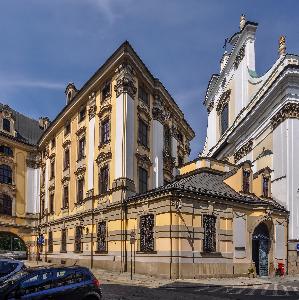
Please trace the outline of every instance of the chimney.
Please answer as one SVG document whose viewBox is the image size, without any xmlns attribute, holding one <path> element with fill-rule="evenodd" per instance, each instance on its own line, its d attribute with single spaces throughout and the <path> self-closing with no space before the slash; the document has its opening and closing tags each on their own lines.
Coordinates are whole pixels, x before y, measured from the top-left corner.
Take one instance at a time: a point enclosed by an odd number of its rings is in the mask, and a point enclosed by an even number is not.
<svg viewBox="0 0 299 300">
<path fill-rule="evenodd" d="M 39 126 L 42 130 L 46 130 L 50 124 L 50 121 L 48 117 L 40 117 L 39 120 Z"/>
</svg>

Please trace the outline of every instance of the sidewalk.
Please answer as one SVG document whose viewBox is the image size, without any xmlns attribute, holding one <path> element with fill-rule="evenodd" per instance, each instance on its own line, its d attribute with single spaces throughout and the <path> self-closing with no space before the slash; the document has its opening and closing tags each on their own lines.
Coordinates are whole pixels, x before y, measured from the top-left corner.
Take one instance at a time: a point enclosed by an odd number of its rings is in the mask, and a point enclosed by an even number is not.
<svg viewBox="0 0 299 300">
<path fill-rule="evenodd" d="M 270 284 L 274 282 L 278 282 L 281 283 L 285 281 L 299 281 L 299 276 L 287 276 L 283 278 L 249 278 L 245 277 L 225 278 L 217 278 L 195 279 L 174 279 L 174 280 L 158 278 L 146 275 L 137 274 L 133 274 L 133 279 L 131 280 L 130 276 L 130 272 L 124 273 L 120 273 L 96 268 L 92 270 L 92 271 L 97 278 L 103 283 L 114 284 L 120 284 L 142 286 L 151 288 L 155 288 L 169 285 L 167 286 L 177 287 L 175 286 L 184 287 L 197 285 L 216 286 L 253 286 L 266 284 Z M 37 263 L 35 262 L 29 261 L 25 264 L 30 267 L 33 267 L 45 265 L 50 265 L 52 264 L 41 262 Z"/>
</svg>

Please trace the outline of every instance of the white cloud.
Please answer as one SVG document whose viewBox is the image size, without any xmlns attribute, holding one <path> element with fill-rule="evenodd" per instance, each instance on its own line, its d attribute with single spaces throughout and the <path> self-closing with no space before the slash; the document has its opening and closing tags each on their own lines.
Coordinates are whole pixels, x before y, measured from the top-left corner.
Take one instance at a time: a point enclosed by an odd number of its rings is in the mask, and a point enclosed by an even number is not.
<svg viewBox="0 0 299 300">
<path fill-rule="evenodd" d="M 64 88 L 66 85 L 58 82 L 56 82 L 44 80 L 28 79 L 14 78 L 1 78 L 0 76 L 0 86 L 3 87 L 28 87 L 39 88 L 55 90 L 59 90 Z"/>
</svg>

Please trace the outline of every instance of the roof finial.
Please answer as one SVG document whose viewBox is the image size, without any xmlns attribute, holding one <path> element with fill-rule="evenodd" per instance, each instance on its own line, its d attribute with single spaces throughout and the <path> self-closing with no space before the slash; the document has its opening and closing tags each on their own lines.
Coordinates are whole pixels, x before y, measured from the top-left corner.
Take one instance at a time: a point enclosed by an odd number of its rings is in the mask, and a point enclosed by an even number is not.
<svg viewBox="0 0 299 300">
<path fill-rule="evenodd" d="M 283 35 L 281 35 L 279 39 L 279 47 L 278 52 L 280 56 L 285 55 L 286 53 L 286 37 Z"/>
<path fill-rule="evenodd" d="M 241 31 L 244 27 L 246 23 L 246 18 L 244 14 L 241 14 L 240 19 L 240 29 Z"/>
</svg>

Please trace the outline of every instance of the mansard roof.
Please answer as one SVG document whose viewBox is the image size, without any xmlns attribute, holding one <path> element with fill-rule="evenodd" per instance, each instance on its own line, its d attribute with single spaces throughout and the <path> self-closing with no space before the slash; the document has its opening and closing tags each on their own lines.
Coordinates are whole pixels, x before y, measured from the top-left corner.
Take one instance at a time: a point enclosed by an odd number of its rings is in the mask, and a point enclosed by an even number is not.
<svg viewBox="0 0 299 300">
<path fill-rule="evenodd" d="M 227 173 L 222 172 L 206 168 L 202 168 L 178 177 L 175 181 L 143 194 L 138 194 L 129 198 L 128 202 L 136 199 L 143 198 L 156 194 L 174 191 L 180 194 L 184 192 L 197 194 L 199 196 L 209 197 L 210 199 L 220 198 L 229 202 L 252 205 L 253 207 L 256 205 L 268 206 L 281 211 L 287 212 L 284 207 L 275 201 L 269 198 L 260 198 L 253 194 L 244 194 L 237 192 L 224 182 Z"/>
<path fill-rule="evenodd" d="M 31 145 L 37 145 L 37 143 L 39 139 L 43 133 L 44 132 L 42 128 L 40 128 L 38 120 L 35 120 L 24 115 L 12 109 L 7 105 L 0 103 L 0 111 L 4 110 L 5 109 L 11 111 L 13 116 L 15 120 L 15 126 L 16 136 L 12 136 L 3 132 L 0 132 L 0 134 L 13 139 L 20 142 Z"/>
</svg>

